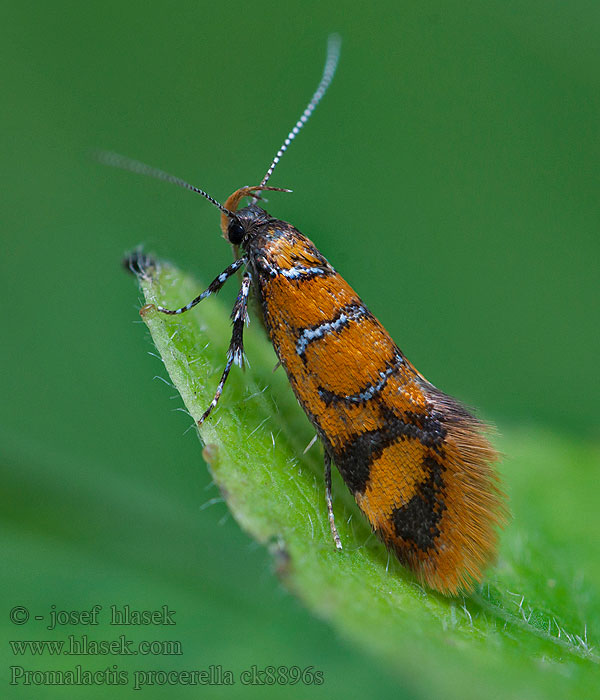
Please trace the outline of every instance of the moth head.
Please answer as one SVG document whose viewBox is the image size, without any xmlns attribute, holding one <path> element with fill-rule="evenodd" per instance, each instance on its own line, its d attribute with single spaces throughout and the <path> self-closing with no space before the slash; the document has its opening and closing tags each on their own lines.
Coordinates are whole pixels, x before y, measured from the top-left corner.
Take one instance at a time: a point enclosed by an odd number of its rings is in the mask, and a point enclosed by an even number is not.
<svg viewBox="0 0 600 700">
<path fill-rule="evenodd" d="M 252 197 L 253 203 L 260 198 L 259 192 L 264 190 L 286 192 L 291 192 L 291 190 L 263 185 L 258 186 L 242 187 L 231 194 L 227 199 L 221 210 L 221 228 L 224 238 L 230 243 L 235 246 L 241 245 L 247 233 L 247 228 L 244 224 L 245 218 L 237 215 L 241 200 L 245 197 Z"/>
</svg>

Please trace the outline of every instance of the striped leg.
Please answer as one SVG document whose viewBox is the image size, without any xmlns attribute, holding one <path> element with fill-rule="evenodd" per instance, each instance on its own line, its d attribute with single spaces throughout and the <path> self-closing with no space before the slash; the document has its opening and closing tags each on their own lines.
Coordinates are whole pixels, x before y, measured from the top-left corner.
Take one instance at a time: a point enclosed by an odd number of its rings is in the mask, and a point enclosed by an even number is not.
<svg viewBox="0 0 600 700">
<path fill-rule="evenodd" d="M 221 395 L 232 365 L 236 364 L 241 367 L 243 364 L 243 331 L 244 323 L 248 320 L 247 309 L 247 304 L 248 296 L 251 284 L 251 276 L 247 271 L 244 275 L 241 288 L 233 308 L 231 316 L 233 323 L 232 335 L 229 348 L 227 354 L 227 361 L 221 378 L 214 397 L 208 408 L 198 421 L 199 427 L 203 423 L 217 404 Z"/>
<path fill-rule="evenodd" d="M 170 310 L 161 306 L 157 306 L 158 311 L 171 315 L 175 315 L 183 313 L 191 309 L 201 301 L 214 293 L 218 292 L 227 280 L 230 277 L 241 267 L 247 262 L 247 257 L 245 255 L 227 267 L 218 277 L 214 279 L 206 290 L 185 306 L 175 310 Z"/>
<path fill-rule="evenodd" d="M 326 496 L 327 506 L 331 532 L 337 549 L 342 551 L 342 545 L 340 537 L 335 524 L 332 502 L 331 463 L 331 457 L 325 449 L 324 460 L 325 458 L 325 474 Z"/>
</svg>

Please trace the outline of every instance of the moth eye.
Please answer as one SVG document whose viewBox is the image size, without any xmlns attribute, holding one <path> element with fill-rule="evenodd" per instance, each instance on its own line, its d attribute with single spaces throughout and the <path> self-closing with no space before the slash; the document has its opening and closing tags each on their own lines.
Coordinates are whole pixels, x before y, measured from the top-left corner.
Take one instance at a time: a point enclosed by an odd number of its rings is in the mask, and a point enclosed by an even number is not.
<svg viewBox="0 0 600 700">
<path fill-rule="evenodd" d="M 243 226 L 240 221 L 236 219 L 232 219 L 229 224 L 227 234 L 228 232 L 228 238 L 231 243 L 235 245 L 239 245 L 242 241 L 245 235 L 245 230 Z"/>
</svg>

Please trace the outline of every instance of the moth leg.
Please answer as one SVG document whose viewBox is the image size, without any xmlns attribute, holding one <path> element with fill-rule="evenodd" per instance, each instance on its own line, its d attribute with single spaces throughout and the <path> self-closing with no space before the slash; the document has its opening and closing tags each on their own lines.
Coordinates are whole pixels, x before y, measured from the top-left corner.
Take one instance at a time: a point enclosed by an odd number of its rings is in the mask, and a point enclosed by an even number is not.
<svg viewBox="0 0 600 700">
<path fill-rule="evenodd" d="M 251 284 L 251 276 L 247 271 L 244 275 L 241 288 L 233 308 L 231 316 L 233 323 L 232 335 L 227 355 L 227 361 L 214 397 L 209 406 L 197 422 L 199 426 L 203 423 L 217 404 L 221 395 L 233 363 L 241 367 L 243 364 L 243 331 L 244 323 L 248 321 L 247 306 L 248 296 Z"/>
<path fill-rule="evenodd" d="M 170 310 L 158 305 L 157 310 L 165 314 L 174 315 L 183 313 L 191 309 L 201 301 L 214 293 L 218 292 L 227 280 L 240 268 L 247 262 L 247 257 L 243 256 L 230 265 L 217 277 L 213 280 L 206 290 L 186 305 L 176 310 Z"/>
<path fill-rule="evenodd" d="M 326 449 L 324 454 L 325 470 L 326 500 L 331 531 L 335 545 L 337 550 L 342 550 L 342 545 L 340 537 L 335 524 L 332 502 L 331 462 L 331 458 Z"/>
</svg>

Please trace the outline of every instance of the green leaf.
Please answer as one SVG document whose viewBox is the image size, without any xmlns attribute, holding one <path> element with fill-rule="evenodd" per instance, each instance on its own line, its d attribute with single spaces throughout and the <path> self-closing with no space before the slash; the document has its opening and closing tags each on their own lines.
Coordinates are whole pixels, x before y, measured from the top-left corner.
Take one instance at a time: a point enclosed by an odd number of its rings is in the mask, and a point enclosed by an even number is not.
<svg viewBox="0 0 600 700">
<path fill-rule="evenodd" d="M 591 697 L 597 693 L 599 656 L 595 644 L 600 616 L 598 589 L 600 552 L 597 538 L 590 538 L 590 526 L 596 531 L 596 496 L 597 450 L 532 429 L 507 430 L 498 447 L 508 456 L 501 467 L 515 517 L 504 532 L 498 564 L 469 598 L 447 598 L 423 589 L 373 536 L 338 474 L 334 474 L 334 510 L 344 549 L 336 552 L 331 539 L 324 496 L 322 451 L 317 443 L 303 454 L 314 433 L 297 403 L 282 370 L 272 372 L 277 359 L 257 321 L 246 332 L 246 350 L 251 366 L 244 374 L 235 367 L 218 406 L 199 432 L 205 446 L 203 454 L 235 520 L 249 533 L 272 550 L 277 573 L 308 608 L 388 667 L 396 670 L 425 693 L 444 698 L 517 697 Z M 194 421 L 198 419 L 212 398 L 224 364 L 230 334 L 229 311 L 212 298 L 190 313 L 169 318 L 147 305 L 142 314 L 168 372 Z M 154 263 L 139 278 L 147 303 L 174 308 L 189 302 L 201 289 L 197 282 L 170 266 Z"/>
</svg>

